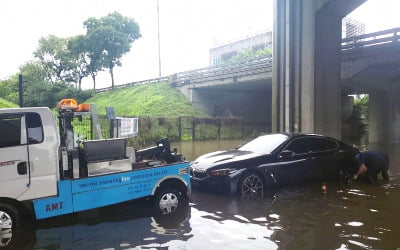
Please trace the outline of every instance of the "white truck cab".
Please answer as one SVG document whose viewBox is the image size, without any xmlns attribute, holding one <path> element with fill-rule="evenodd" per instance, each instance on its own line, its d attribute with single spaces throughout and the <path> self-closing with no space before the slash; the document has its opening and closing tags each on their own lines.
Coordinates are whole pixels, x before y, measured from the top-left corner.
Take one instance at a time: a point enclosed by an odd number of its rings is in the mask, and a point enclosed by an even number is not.
<svg viewBox="0 0 400 250">
<path fill-rule="evenodd" d="M 59 159 L 59 144 L 60 144 L 54 117 L 48 108 L 22 108 L 16 109 L 0 110 L 0 197 L 5 197 L 21 201 L 28 200 L 57 195 L 57 182 L 60 178 L 58 169 Z"/>
<path fill-rule="evenodd" d="M 26 220 L 32 219 L 36 220 L 105 206 L 139 198 L 154 196 L 158 213 L 167 214 L 176 212 L 178 208 L 188 202 L 188 198 L 191 190 L 189 172 L 189 164 L 174 152 L 170 153 L 168 141 L 160 141 L 157 146 L 146 150 L 136 152 L 127 147 L 127 139 L 121 138 L 82 141 L 77 145 L 74 138 L 73 119 L 78 113 L 87 111 L 88 105 L 78 106 L 74 100 L 68 99 L 60 102 L 58 106 L 58 126 L 55 118 L 50 109 L 44 107 L 0 109 L 0 246 L 12 244 L 12 236 Z M 158 159 L 156 155 L 164 155 Z"/>
</svg>

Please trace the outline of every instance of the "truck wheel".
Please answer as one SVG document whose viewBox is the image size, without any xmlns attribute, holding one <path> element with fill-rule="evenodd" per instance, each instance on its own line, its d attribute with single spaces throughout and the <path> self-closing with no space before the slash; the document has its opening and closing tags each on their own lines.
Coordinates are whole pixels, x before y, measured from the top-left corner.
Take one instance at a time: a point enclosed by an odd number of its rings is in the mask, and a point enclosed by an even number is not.
<svg viewBox="0 0 400 250">
<path fill-rule="evenodd" d="M 182 205 L 183 201 L 182 193 L 180 191 L 173 189 L 167 189 L 160 191 L 156 198 L 156 204 L 157 210 L 160 214 L 164 215 L 168 214 L 172 214 Z"/>
<path fill-rule="evenodd" d="M 13 235 L 15 239 L 17 230 L 19 230 L 19 226 L 21 222 L 21 219 L 19 211 L 13 206 L 5 203 L 0 203 L 0 247 L 6 247 L 12 244 L 13 239 Z"/>
<path fill-rule="evenodd" d="M 249 172 L 244 174 L 239 182 L 238 190 L 238 194 L 244 199 L 248 199 L 261 198 L 263 197 L 264 187 L 264 182 L 263 180 L 257 173 L 253 172 Z"/>
</svg>

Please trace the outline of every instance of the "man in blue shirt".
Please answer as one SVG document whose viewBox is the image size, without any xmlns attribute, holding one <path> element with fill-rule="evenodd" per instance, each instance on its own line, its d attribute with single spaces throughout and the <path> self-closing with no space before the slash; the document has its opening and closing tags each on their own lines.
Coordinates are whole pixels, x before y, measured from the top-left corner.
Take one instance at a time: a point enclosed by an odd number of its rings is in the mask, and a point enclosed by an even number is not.
<svg viewBox="0 0 400 250">
<path fill-rule="evenodd" d="M 366 178 L 373 184 L 377 179 L 378 175 L 381 171 L 383 180 L 389 180 L 388 172 L 389 164 L 389 159 L 387 155 L 381 152 L 375 151 L 365 151 L 355 156 L 355 160 L 358 168 L 357 173 L 354 174 L 353 177 L 354 180 L 358 179 L 359 176 L 365 174 Z"/>
</svg>

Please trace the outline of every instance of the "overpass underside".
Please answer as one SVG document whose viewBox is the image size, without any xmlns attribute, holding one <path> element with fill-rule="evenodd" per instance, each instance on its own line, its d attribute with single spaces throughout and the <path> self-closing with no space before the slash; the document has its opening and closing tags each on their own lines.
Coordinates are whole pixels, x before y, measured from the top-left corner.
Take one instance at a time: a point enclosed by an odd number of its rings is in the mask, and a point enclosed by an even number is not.
<svg viewBox="0 0 400 250">
<path fill-rule="evenodd" d="M 345 53 L 343 56 L 342 77 L 343 91 L 349 94 L 369 94 L 368 119 L 369 143 L 376 143 L 382 142 L 389 143 L 400 143 L 400 52 L 400 44 L 398 39 L 389 43 L 379 45 L 372 47 L 360 47 L 353 51 L 350 55 Z M 393 37 L 397 35 L 396 30 Z M 356 55 L 364 55 L 361 57 Z"/>
<path fill-rule="evenodd" d="M 248 77 L 237 77 L 235 76 L 218 79 L 211 81 L 191 81 L 190 83 L 184 84 L 178 87 L 183 94 L 191 101 L 192 105 L 212 117 L 242 117 L 247 127 L 247 128 L 264 132 L 271 132 L 271 83 L 272 79 L 270 73 L 265 73 L 261 75 Z"/>
<path fill-rule="evenodd" d="M 271 106 L 272 58 L 267 56 L 233 64 L 216 66 L 180 73 L 170 76 L 169 82 L 180 90 L 192 104 L 195 107 L 212 117 L 243 117 L 247 130 L 246 132 L 258 131 L 267 132 L 271 132 Z"/>
<path fill-rule="evenodd" d="M 246 124 L 252 125 L 259 130 L 266 132 L 271 132 L 271 117 L 270 113 L 271 107 L 271 79 L 262 79 L 260 80 L 256 80 L 244 82 L 238 84 L 210 86 L 192 89 L 192 104 L 209 115 L 215 117 L 243 117 Z"/>
</svg>

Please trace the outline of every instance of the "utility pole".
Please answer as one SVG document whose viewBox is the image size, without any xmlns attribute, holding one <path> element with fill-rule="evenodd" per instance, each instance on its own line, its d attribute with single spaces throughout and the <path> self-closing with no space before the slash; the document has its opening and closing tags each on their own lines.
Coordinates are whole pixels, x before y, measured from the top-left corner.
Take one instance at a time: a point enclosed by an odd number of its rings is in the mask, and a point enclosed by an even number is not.
<svg viewBox="0 0 400 250">
<path fill-rule="evenodd" d="M 157 0 L 157 17 L 158 33 L 158 55 L 159 71 L 159 83 L 161 79 L 161 61 L 160 44 L 160 28 L 159 11 L 159 0 Z"/>
<path fill-rule="evenodd" d="M 19 106 L 22 107 L 24 106 L 23 87 L 23 78 L 22 74 L 19 74 Z"/>
</svg>

